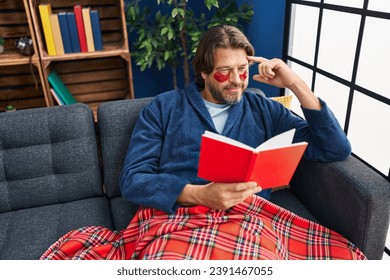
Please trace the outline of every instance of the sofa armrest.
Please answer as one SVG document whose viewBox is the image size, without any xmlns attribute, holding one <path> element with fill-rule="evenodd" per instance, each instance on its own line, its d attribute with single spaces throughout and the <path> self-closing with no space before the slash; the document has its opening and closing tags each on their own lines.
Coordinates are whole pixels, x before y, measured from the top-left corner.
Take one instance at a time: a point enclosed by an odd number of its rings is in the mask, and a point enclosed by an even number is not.
<svg viewBox="0 0 390 280">
<path fill-rule="evenodd" d="M 353 156 L 349 156 L 345 161 L 330 163 L 325 163 L 302 160 L 291 182 L 291 189 L 298 198 L 317 219 L 325 226 L 343 235 L 364 252 L 368 259 L 381 259 L 383 255 L 390 218 L 390 182 L 385 178 L 370 168 Z"/>
</svg>

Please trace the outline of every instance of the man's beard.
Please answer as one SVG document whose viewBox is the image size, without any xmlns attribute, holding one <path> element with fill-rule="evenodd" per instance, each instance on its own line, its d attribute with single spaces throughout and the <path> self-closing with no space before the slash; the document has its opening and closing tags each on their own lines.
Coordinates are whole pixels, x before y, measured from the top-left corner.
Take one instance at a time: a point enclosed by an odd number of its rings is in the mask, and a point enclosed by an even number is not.
<svg viewBox="0 0 390 280">
<path fill-rule="evenodd" d="M 239 102 L 241 102 L 240 101 L 242 97 L 242 93 L 245 91 L 246 87 L 245 83 L 235 84 L 230 84 L 226 86 L 221 90 L 220 90 L 212 85 L 213 84 L 206 83 L 206 85 L 205 85 L 212 96 L 215 100 L 222 104 L 231 105 L 233 105 Z M 223 92 L 224 90 L 228 90 L 232 88 L 241 88 L 241 94 L 238 93 L 240 92 L 234 93 L 229 93 L 224 95 Z"/>
</svg>

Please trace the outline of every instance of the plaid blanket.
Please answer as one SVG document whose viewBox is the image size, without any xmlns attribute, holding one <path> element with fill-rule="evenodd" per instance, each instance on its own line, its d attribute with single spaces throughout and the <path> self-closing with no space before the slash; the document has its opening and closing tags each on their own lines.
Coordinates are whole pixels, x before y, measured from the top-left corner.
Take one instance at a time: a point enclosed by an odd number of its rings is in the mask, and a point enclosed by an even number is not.
<svg viewBox="0 0 390 280">
<path fill-rule="evenodd" d="M 367 259 L 364 255 L 355 245 L 339 234 L 320 225 L 302 218 L 257 196 L 252 196 L 243 202 L 227 210 L 212 210 L 206 207 L 200 206 L 185 208 L 179 208 L 175 214 L 168 214 L 158 210 L 149 208 L 141 208 L 125 230 L 113 231 L 103 227 L 90 226 L 69 232 L 55 243 L 42 255 L 40 259 L 203 259 L 273 259 L 350 259 L 357 260 Z"/>
</svg>

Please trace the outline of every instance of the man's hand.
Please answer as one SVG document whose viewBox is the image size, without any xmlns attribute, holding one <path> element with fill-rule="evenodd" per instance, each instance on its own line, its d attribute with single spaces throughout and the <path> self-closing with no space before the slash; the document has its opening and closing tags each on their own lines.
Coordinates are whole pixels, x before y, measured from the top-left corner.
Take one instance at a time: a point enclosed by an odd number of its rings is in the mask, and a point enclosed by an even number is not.
<svg viewBox="0 0 390 280">
<path fill-rule="evenodd" d="M 190 184 L 186 185 L 182 192 L 179 196 L 177 202 L 184 206 L 188 206 L 201 205 L 206 206 L 212 209 L 221 210 L 227 209 L 243 201 L 248 197 L 263 190 L 254 182 L 245 182 L 241 183 L 210 183 L 206 185 L 192 185 Z"/>
<path fill-rule="evenodd" d="M 258 74 L 254 75 L 253 78 L 256 81 L 268 84 L 281 88 L 287 88 L 294 84 L 298 80 L 300 79 L 298 75 L 289 68 L 282 60 L 274 58 L 274 59 L 269 60 L 262 57 L 247 56 L 249 62 L 253 62 L 258 63 Z"/>
<path fill-rule="evenodd" d="M 321 105 L 318 99 L 306 84 L 295 72 L 290 69 L 288 65 L 281 60 L 276 58 L 269 60 L 262 57 L 247 56 L 249 62 L 253 62 L 258 63 L 258 74 L 253 75 L 253 79 L 257 81 L 281 88 L 287 88 L 291 90 L 295 95 L 298 99 L 301 104 L 304 108 L 315 110 L 320 110 L 322 106 Z"/>
</svg>

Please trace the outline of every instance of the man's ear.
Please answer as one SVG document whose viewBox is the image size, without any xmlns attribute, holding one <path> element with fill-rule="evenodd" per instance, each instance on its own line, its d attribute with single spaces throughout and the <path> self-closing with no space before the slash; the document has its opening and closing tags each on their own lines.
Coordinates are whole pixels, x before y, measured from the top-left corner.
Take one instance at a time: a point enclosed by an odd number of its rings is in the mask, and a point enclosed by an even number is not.
<svg viewBox="0 0 390 280">
<path fill-rule="evenodd" d="M 207 75 L 206 73 L 202 71 L 201 73 L 201 77 L 203 78 L 204 81 L 206 79 Z"/>
</svg>

